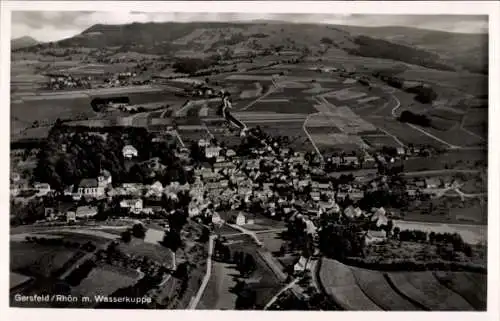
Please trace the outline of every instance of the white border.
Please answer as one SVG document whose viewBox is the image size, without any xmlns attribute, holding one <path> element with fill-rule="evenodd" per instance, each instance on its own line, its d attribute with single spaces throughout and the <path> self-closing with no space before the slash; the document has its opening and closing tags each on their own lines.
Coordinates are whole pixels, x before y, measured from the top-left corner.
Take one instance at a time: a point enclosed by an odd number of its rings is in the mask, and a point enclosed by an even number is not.
<svg viewBox="0 0 500 321">
<path fill-rule="evenodd" d="M 1 148 L 4 156 L 1 160 L 0 182 L 4 182 L 0 194 L 0 200 L 3 210 L 0 216 L 2 256 L 0 274 L 0 302 L 2 310 L 0 316 L 4 320 L 63 319 L 76 321 L 93 319 L 104 320 L 117 317 L 130 320 L 151 319 L 181 318 L 212 320 L 233 320 L 237 318 L 270 318 L 282 317 L 289 321 L 295 320 L 340 318 L 344 320 L 357 320 L 378 319 L 386 321 L 438 320 L 451 319 L 455 321 L 484 320 L 499 320 L 498 305 L 499 300 L 498 279 L 500 269 L 498 264 L 499 252 L 499 178 L 498 164 L 500 160 L 498 145 L 494 137 L 500 137 L 499 126 L 497 126 L 500 80 L 500 71 L 498 58 L 500 54 L 498 37 L 500 19 L 498 2 L 494 1 L 345 1 L 332 2 L 278 1 L 227 1 L 149 2 L 115 1 L 12 1 L 2 0 L 1 5 L 1 37 L 0 68 L 1 100 L 0 119 L 2 123 Z M 282 312 L 274 316 L 269 312 L 227 312 L 171 311 L 162 310 L 150 311 L 65 310 L 43 309 L 17 309 L 9 308 L 8 292 L 9 274 L 8 264 L 9 224 L 8 214 L 9 194 L 7 185 L 9 168 L 8 151 L 10 147 L 9 130 L 10 106 L 9 102 L 10 46 L 11 12 L 16 10 L 33 11 L 89 11 L 196 12 L 306 13 L 420 14 L 489 14 L 489 57 L 490 61 L 489 84 L 490 88 L 489 119 L 489 134 L 488 207 L 489 211 L 488 244 L 488 312 L 479 313 L 457 312 L 394 312 L 390 313 L 370 312 L 338 312 L 333 315 L 326 312 Z"/>
</svg>

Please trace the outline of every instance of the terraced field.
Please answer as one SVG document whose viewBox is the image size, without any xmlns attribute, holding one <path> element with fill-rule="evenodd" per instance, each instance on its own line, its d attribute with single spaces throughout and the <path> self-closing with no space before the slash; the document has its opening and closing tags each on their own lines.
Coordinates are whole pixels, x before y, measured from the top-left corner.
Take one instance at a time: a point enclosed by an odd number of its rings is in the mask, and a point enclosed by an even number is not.
<svg viewBox="0 0 500 321">
<path fill-rule="evenodd" d="M 466 272 L 392 272 L 388 273 L 349 266 L 332 259 L 323 259 L 319 273 L 320 281 L 327 294 L 331 296 L 338 305 L 347 310 L 362 311 L 375 311 L 379 310 L 396 311 L 461 311 L 486 310 L 486 275 Z"/>
<path fill-rule="evenodd" d="M 459 295 L 439 283 L 431 273 L 421 272 L 402 272 L 398 273 L 388 273 L 389 280 L 399 293 L 417 303 L 421 306 L 432 311 L 470 311 L 474 309 L 468 302 Z"/>
</svg>

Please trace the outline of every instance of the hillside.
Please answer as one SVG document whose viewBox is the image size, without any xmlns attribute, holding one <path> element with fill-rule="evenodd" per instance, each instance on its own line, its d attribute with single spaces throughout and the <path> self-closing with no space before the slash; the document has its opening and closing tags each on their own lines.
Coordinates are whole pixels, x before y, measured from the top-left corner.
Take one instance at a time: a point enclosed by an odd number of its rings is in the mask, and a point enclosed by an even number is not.
<svg viewBox="0 0 500 321">
<path fill-rule="evenodd" d="M 39 44 L 39 42 L 35 39 L 31 37 L 27 36 L 23 36 L 25 37 L 16 38 L 11 40 L 11 50 L 15 50 L 30 47 Z"/>
<path fill-rule="evenodd" d="M 474 34 L 454 33 L 432 30 L 396 26 L 384 27 L 368 27 L 346 26 L 335 26 L 353 35 L 364 36 L 381 39 L 392 42 L 416 47 L 437 54 L 444 60 L 451 60 L 463 66 L 468 70 L 476 72 L 487 73 L 488 67 L 488 34 Z"/>
<path fill-rule="evenodd" d="M 213 54 L 218 53 L 221 49 L 244 54 L 248 52 L 265 51 L 269 53 L 278 52 L 307 53 L 319 56 L 329 49 L 340 54 L 348 54 L 365 57 L 382 58 L 442 70 L 466 70 L 487 73 L 487 36 L 455 34 L 401 27 L 368 28 L 314 24 L 300 24 L 280 22 L 270 23 L 261 21 L 244 23 L 211 22 L 175 23 L 135 23 L 123 25 L 94 25 L 77 36 L 59 41 L 56 45 L 65 48 L 71 47 L 104 48 L 112 47 L 119 51 L 133 51 L 151 54 L 174 55 L 179 52 Z"/>
</svg>

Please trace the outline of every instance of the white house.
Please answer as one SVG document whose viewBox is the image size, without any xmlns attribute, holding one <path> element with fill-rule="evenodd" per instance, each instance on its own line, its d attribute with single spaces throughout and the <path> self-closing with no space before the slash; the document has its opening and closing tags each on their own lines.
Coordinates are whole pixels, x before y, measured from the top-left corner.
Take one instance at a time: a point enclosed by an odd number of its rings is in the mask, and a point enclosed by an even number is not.
<svg viewBox="0 0 500 321">
<path fill-rule="evenodd" d="M 311 266 L 311 261 L 303 256 L 301 256 L 299 260 L 294 266 L 294 272 L 298 273 L 310 270 Z"/>
<path fill-rule="evenodd" d="M 241 226 L 246 224 L 246 219 L 245 215 L 241 212 L 237 215 L 236 220 L 236 225 Z"/>
<path fill-rule="evenodd" d="M 141 199 L 125 199 L 120 202 L 120 207 L 123 208 L 128 208 L 131 212 L 138 213 L 143 209 L 143 200 Z"/>
<path fill-rule="evenodd" d="M 368 244 L 376 243 L 381 242 L 386 240 L 387 236 L 385 231 L 381 230 L 382 231 L 377 231 L 369 230 L 365 235 L 365 243 Z"/>
<path fill-rule="evenodd" d="M 203 148 L 204 147 L 208 147 L 210 144 L 210 142 L 204 139 L 200 139 L 198 142 L 198 146 Z"/>
<path fill-rule="evenodd" d="M 228 149 L 226 152 L 226 156 L 228 157 L 232 157 L 236 156 L 236 152 L 232 149 Z"/>
<path fill-rule="evenodd" d="M 224 221 L 219 214 L 215 212 L 212 216 L 212 222 L 214 225 L 219 226 L 223 224 L 224 222 Z"/>
<path fill-rule="evenodd" d="M 207 147 L 205 150 L 205 157 L 208 158 L 218 157 L 220 153 L 221 148 L 219 147 Z"/>
<path fill-rule="evenodd" d="M 125 145 L 122 150 L 122 155 L 123 153 L 124 158 L 130 159 L 138 156 L 138 152 L 137 150 L 134 146 L 130 145 Z"/>
<path fill-rule="evenodd" d="M 34 188 L 38 190 L 39 192 L 36 194 L 39 196 L 43 196 L 48 194 L 51 190 L 50 185 L 47 183 L 36 183 L 35 185 L 34 183 Z"/>
<path fill-rule="evenodd" d="M 76 213 L 73 211 L 68 211 L 66 214 L 66 219 L 68 223 L 71 222 L 76 222 Z"/>
</svg>

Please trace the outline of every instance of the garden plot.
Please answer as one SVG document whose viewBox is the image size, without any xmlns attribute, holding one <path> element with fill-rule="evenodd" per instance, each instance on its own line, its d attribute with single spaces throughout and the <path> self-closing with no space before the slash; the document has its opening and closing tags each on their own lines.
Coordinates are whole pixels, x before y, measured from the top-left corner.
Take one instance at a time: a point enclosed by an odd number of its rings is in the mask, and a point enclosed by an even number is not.
<svg viewBox="0 0 500 321">
<path fill-rule="evenodd" d="M 345 88 L 340 90 L 324 94 L 322 95 L 329 98 L 333 98 L 340 101 L 344 101 L 357 99 L 365 96 L 368 94 L 361 92 L 353 91 L 349 88 Z"/>
<path fill-rule="evenodd" d="M 372 132 L 376 131 L 376 127 L 370 123 L 366 121 L 353 112 L 350 108 L 346 107 L 339 107 L 327 113 L 319 113 L 310 117 L 308 121 L 307 125 L 312 127 L 321 126 L 325 126 L 328 122 L 338 128 L 344 133 L 349 134 L 355 134 L 363 132 Z"/>
<path fill-rule="evenodd" d="M 312 134 L 311 136 L 318 147 L 323 146 L 327 146 L 350 145 L 354 145 L 360 148 L 370 148 L 360 137 L 355 135 L 339 134 Z"/>
<path fill-rule="evenodd" d="M 361 136 L 364 141 L 369 145 L 374 148 L 381 148 L 385 146 L 390 147 L 401 147 L 399 143 L 392 137 L 387 135 L 368 135 L 364 136 Z"/>
<path fill-rule="evenodd" d="M 234 292 L 233 294 L 231 290 L 236 285 L 235 276 L 239 273 L 231 264 L 219 262 L 213 262 L 210 280 L 202 297 L 198 306 L 199 309 L 230 310 L 235 309 L 237 296 Z"/>
</svg>

